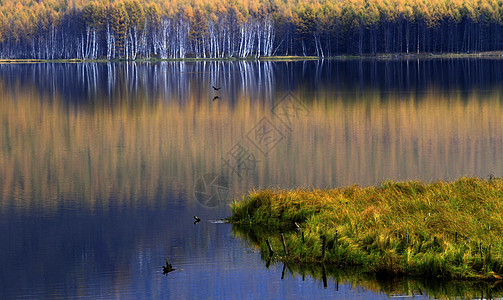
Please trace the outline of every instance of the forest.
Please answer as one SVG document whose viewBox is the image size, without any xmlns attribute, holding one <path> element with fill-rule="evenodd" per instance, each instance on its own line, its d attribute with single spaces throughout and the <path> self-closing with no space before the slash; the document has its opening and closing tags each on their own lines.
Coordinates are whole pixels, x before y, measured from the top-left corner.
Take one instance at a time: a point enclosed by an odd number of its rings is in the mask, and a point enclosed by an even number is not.
<svg viewBox="0 0 503 300">
<path fill-rule="evenodd" d="M 179 58 L 239 58 L 271 56 L 307 56 L 330 57 L 338 55 L 375 55 L 383 53 L 465 53 L 503 50 L 503 0 L 257 0 L 106 0 L 102 1 L 82 0 L 0 0 L 0 59 L 119 59 L 130 60 L 156 58 L 162 59 Z"/>
</svg>

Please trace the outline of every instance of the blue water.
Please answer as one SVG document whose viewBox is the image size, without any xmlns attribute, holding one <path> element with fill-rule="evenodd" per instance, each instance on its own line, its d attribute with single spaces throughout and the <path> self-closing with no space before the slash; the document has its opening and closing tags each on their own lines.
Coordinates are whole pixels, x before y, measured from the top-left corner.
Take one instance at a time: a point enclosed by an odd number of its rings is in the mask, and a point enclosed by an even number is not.
<svg viewBox="0 0 503 300">
<path fill-rule="evenodd" d="M 283 264 L 273 264 L 267 268 L 257 248 L 231 231 L 233 226 L 217 221 L 230 215 L 229 202 L 250 189 L 264 187 L 329 186 L 352 184 L 376 184 L 387 178 L 432 180 L 455 178 L 464 175 L 486 177 L 490 172 L 503 173 L 500 159 L 502 122 L 493 122 L 487 136 L 468 139 L 475 142 L 467 147 L 459 136 L 474 136 L 471 132 L 436 137 L 441 155 L 425 153 L 415 145 L 417 159 L 432 156 L 433 166 L 398 158 L 389 169 L 382 160 L 401 144 L 391 135 L 376 137 L 362 136 L 378 124 L 360 132 L 346 123 L 346 140 L 333 147 L 322 143 L 331 133 L 331 118 L 312 120 L 317 104 L 340 101 L 351 107 L 377 107 L 386 101 L 396 103 L 422 102 L 421 97 L 433 89 L 440 101 L 455 101 L 453 108 L 475 103 L 479 109 L 502 102 L 498 97 L 503 81 L 501 61 L 425 61 L 280 62 L 276 63 L 233 62 L 215 63 L 99 64 L 22 64 L 0 65 L 0 104 L 11 113 L 1 115 L 0 182 L 0 299 L 33 298 L 80 298 L 253 299 L 309 298 L 376 299 L 403 296 L 421 298 L 435 296 L 416 287 L 384 292 L 383 283 L 360 283 L 355 278 L 335 278 L 329 274 L 326 288 L 321 279 L 290 272 L 288 266 L 282 279 Z M 309 112 L 300 122 L 305 133 L 290 132 L 266 155 L 257 150 L 253 153 L 261 160 L 258 169 L 229 178 L 223 184 L 229 194 L 213 208 L 203 204 L 195 193 L 200 176 L 222 170 L 220 158 L 228 154 L 231 146 L 241 141 L 252 149 L 246 134 L 253 124 L 254 109 L 269 111 L 279 96 L 289 92 L 306 96 L 301 99 Z M 153 130 L 148 120 L 157 118 L 156 114 L 161 108 L 181 114 L 180 120 L 196 125 L 187 129 L 169 122 L 157 138 L 170 137 L 152 149 L 139 142 Z M 359 170 L 345 160 L 331 161 L 341 151 L 361 154 Z M 320 160 L 317 155 L 326 156 L 328 170 L 311 169 L 311 162 Z M 225 87 L 219 93 L 223 100 L 211 101 L 216 92 L 209 87 L 217 83 Z M 194 116 L 204 109 L 209 120 L 201 127 Z M 176 270 L 165 275 L 162 268 L 167 257 Z M 360 138 L 374 139 L 371 149 L 359 142 Z M 446 155 L 442 149 L 445 140 L 452 145 Z M 297 140 L 298 135 L 314 138 L 304 143 Z M 174 117 L 168 112 L 159 124 Z M 175 132 L 188 130 L 179 140 Z M 273 124 L 281 124 L 271 116 L 267 116 Z M 40 118 L 33 124 L 24 119 Z M 202 219 L 194 225 L 194 214 Z M 77 131 L 82 124 L 86 126 L 84 132 Z M 321 171 L 334 177 L 320 176 Z M 499 117 L 503 111 L 492 111 Z"/>
</svg>

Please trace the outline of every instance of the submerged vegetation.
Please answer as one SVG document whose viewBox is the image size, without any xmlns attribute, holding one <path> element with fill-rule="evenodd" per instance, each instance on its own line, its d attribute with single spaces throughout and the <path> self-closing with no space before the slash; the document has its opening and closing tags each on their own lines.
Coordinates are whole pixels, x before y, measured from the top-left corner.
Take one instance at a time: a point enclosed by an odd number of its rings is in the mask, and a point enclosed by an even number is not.
<svg viewBox="0 0 503 300">
<path fill-rule="evenodd" d="M 355 186 L 325 190 L 264 190 L 252 192 L 241 201 L 233 203 L 231 221 L 239 227 L 249 227 L 260 234 L 253 234 L 252 241 L 260 245 L 263 255 L 269 255 L 266 238 L 275 250 L 271 258 L 293 263 L 323 263 L 343 268 L 348 267 L 362 268 L 364 273 L 387 275 L 405 275 L 429 278 L 502 280 L 503 269 L 503 180 L 498 178 L 487 180 L 472 178 L 462 178 L 452 182 L 435 182 L 428 184 L 417 182 L 386 182 L 378 186 L 364 188 Z M 287 254 L 283 249 L 279 231 L 284 233 Z M 326 239 L 325 257 L 322 256 L 323 235 Z M 268 228 L 257 232 L 256 228 Z"/>
<path fill-rule="evenodd" d="M 194 1 L 176 0 L 51 0 L 47 1 L 29 0 L 0 0 L 0 58 L 72 59 L 144 59 L 256 57 L 300 55 L 304 56 L 331 57 L 344 54 L 421 53 L 464 53 L 503 50 L 503 17 L 502 0 L 415 0 L 411 1 L 397 0 L 384 1 L 380 0 L 285 0 L 256 1 L 244 0 L 198 0 Z"/>
<path fill-rule="evenodd" d="M 262 257 L 266 267 L 278 270 L 282 268 L 281 280 L 288 276 L 293 277 L 301 277 L 303 282 L 308 277 L 313 279 L 325 288 L 334 288 L 338 291 L 340 286 L 358 286 L 376 293 L 383 293 L 389 296 L 415 296 L 424 295 L 438 299 L 450 299 L 454 298 L 465 299 L 492 299 L 503 296 L 503 281 L 461 280 L 439 280 L 436 278 L 428 278 L 422 277 L 414 278 L 405 276 L 385 277 L 376 274 L 366 273 L 363 267 L 342 267 L 336 264 L 330 264 L 318 263 L 320 264 L 287 262 L 273 263 L 268 254 L 264 253 Z M 260 239 L 256 239 L 265 233 L 262 227 L 255 227 L 234 225 L 233 230 L 234 236 L 241 238 L 246 241 L 250 241 L 253 247 L 260 247 Z"/>
</svg>

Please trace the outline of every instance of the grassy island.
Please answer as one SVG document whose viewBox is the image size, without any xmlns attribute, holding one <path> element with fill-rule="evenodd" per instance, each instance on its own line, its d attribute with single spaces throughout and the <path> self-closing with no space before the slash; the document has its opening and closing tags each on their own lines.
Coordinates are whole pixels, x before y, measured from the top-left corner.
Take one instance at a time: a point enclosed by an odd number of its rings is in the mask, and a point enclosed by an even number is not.
<svg viewBox="0 0 503 300">
<path fill-rule="evenodd" d="M 440 181 L 427 184 L 415 181 L 405 182 L 385 182 L 378 186 L 366 187 L 353 186 L 323 190 L 311 190 L 301 189 L 286 191 L 269 189 L 252 192 L 241 200 L 232 204 L 232 216 L 228 219 L 237 226 L 253 228 L 255 241 L 261 248 L 263 256 L 269 256 L 268 241 L 273 250 L 272 259 L 293 263 L 334 265 L 338 267 L 356 267 L 366 273 L 385 275 L 403 275 L 433 278 L 499 280 L 503 277 L 503 179 L 495 178 L 488 180 L 473 178 L 461 178 L 453 182 Z M 279 232 L 283 233 L 287 254 L 283 249 L 282 239 Z"/>
</svg>

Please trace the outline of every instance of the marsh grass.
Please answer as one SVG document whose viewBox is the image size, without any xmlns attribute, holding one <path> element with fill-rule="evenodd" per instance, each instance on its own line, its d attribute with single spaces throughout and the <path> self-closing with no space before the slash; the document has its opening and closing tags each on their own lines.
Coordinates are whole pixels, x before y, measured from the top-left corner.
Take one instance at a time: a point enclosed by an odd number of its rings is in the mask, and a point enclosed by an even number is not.
<svg viewBox="0 0 503 300">
<path fill-rule="evenodd" d="M 329 289 L 336 289 L 342 285 L 359 286 L 376 293 L 383 293 L 389 296 L 418 295 L 425 295 L 437 299 L 450 299 L 454 298 L 463 299 L 467 299 L 482 298 L 491 299 L 499 297 L 503 294 L 503 284 L 499 282 L 475 281 L 445 280 L 433 280 L 430 278 L 417 278 L 401 277 L 385 278 L 366 273 L 361 272 L 357 269 L 341 269 L 332 265 L 312 264 L 295 264 L 291 263 L 286 265 L 289 276 L 305 278 L 309 276 L 322 285 L 325 274 Z"/>
<path fill-rule="evenodd" d="M 431 53 L 427 52 L 419 53 L 385 53 L 354 55 L 340 55 L 328 57 L 308 56 L 296 56 L 292 55 L 282 56 L 264 56 L 258 57 L 254 56 L 242 57 L 205 57 L 164 58 L 154 57 L 141 57 L 134 60 L 121 58 L 116 58 L 110 60 L 104 57 L 95 59 L 4 59 L 0 59 L 0 64 L 9 64 L 48 63 L 108 63 L 112 62 L 119 63 L 129 63 L 134 62 L 141 63 L 150 62 L 154 63 L 159 62 L 196 62 L 219 61 L 281 61 L 285 62 L 294 61 L 321 60 L 337 60 L 341 61 L 350 60 L 392 60 L 425 59 L 466 59 L 470 58 L 475 59 L 479 58 L 490 59 L 503 59 L 503 51 L 489 51 L 487 52 L 459 53 Z"/>
<path fill-rule="evenodd" d="M 324 282 L 328 282 L 329 289 L 345 285 L 362 287 L 375 293 L 383 293 L 389 296 L 424 295 L 438 299 L 450 299 L 454 298 L 463 299 L 483 298 L 491 299 L 503 296 L 503 281 L 462 280 L 448 279 L 438 280 L 438 278 L 425 277 L 397 276 L 390 277 L 375 273 L 370 273 L 365 266 L 343 266 L 336 263 L 315 261 L 299 262 L 284 259 L 282 250 L 275 248 L 277 255 L 270 257 L 267 249 L 262 242 L 263 237 L 279 235 L 279 228 L 252 226 L 244 224 L 235 224 L 232 229 L 234 236 L 240 238 L 251 247 L 261 248 L 261 258 L 268 269 L 273 264 L 279 264 L 284 267 L 286 276 L 303 279 L 310 277 L 321 286 Z M 323 276 L 326 276 L 324 281 Z"/>
<path fill-rule="evenodd" d="M 232 216 L 229 220 L 240 227 L 268 228 L 255 235 L 254 242 L 260 245 L 263 255 L 269 255 L 264 239 L 269 238 L 275 251 L 273 259 L 298 263 L 318 263 L 323 262 L 343 267 L 352 266 L 363 267 L 367 273 L 386 275 L 405 275 L 437 278 L 500 280 L 503 274 L 503 179 L 486 180 L 474 178 L 462 178 L 452 182 L 435 182 L 428 184 L 415 181 L 405 182 L 386 182 L 378 186 L 364 187 L 353 186 L 328 190 L 311 190 L 301 189 L 286 191 L 270 189 L 252 192 L 241 200 L 232 204 Z M 285 232 L 288 257 L 284 254 L 278 231 Z M 325 258 L 321 258 L 322 246 L 320 238 L 322 234 L 327 236 L 327 246 Z M 296 222 L 304 233 L 304 243 L 299 232 L 294 231 Z"/>
</svg>

